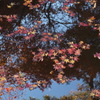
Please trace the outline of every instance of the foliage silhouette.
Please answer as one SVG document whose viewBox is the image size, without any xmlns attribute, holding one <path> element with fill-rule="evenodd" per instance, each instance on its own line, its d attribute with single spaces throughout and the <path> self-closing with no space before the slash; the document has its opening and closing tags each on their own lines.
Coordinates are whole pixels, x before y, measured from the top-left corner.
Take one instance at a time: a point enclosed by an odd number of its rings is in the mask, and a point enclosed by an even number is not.
<svg viewBox="0 0 100 100">
<path fill-rule="evenodd" d="M 43 1 L 35 0 L 23 1 L 25 0 L 1 0 L 0 3 L 0 67 L 7 72 L 2 75 L 6 76 L 6 80 L 10 84 L 14 84 L 21 89 L 28 88 L 31 90 L 37 87 L 44 91 L 44 89 L 51 86 L 53 79 L 58 83 L 65 83 L 70 82 L 76 79 L 82 79 L 90 85 L 90 89 L 100 89 L 99 85 L 96 88 L 95 85 L 97 80 L 99 84 L 100 83 L 96 76 L 99 75 L 100 71 L 100 15 L 99 13 L 100 9 L 100 5 L 98 0 L 93 2 L 90 0 L 89 1 L 83 0 L 69 0 L 63 2 L 59 0 L 55 0 L 55 2 L 52 0 Z M 1 75 L 3 79 L 2 83 L 5 80 L 3 76 Z M 27 81 L 31 81 L 29 82 L 33 84 L 28 84 Z"/>
</svg>

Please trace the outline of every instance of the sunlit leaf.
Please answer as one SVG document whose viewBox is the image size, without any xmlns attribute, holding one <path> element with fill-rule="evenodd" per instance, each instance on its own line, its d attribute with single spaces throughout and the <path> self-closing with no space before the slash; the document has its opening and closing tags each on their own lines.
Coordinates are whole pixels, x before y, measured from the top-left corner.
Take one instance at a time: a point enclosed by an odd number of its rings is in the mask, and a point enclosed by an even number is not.
<svg viewBox="0 0 100 100">
<path fill-rule="evenodd" d="M 12 8 L 12 6 L 11 5 L 7 5 L 7 8 Z"/>
<path fill-rule="evenodd" d="M 68 63 L 69 61 L 69 59 L 64 59 L 64 62 Z"/>
</svg>

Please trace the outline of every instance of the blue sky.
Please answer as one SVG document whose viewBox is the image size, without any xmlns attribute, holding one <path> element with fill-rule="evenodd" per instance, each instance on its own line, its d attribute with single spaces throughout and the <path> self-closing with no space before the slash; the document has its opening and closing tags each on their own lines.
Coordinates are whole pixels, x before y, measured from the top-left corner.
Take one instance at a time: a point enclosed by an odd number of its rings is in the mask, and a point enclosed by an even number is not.
<svg viewBox="0 0 100 100">
<path fill-rule="evenodd" d="M 48 95 L 52 96 L 59 97 L 66 95 L 70 93 L 70 91 L 76 91 L 77 90 L 77 86 L 78 84 L 82 84 L 82 80 L 78 81 L 76 80 L 74 81 L 69 84 L 57 84 L 54 80 L 52 85 L 51 88 L 46 89 L 43 93 L 41 90 L 37 89 L 30 91 L 31 90 L 26 90 L 25 94 L 18 100 L 23 100 L 23 98 L 27 100 L 28 100 L 28 98 L 29 96 L 40 99 L 41 100 L 43 100 L 42 96 L 43 97 L 44 95 Z"/>
</svg>

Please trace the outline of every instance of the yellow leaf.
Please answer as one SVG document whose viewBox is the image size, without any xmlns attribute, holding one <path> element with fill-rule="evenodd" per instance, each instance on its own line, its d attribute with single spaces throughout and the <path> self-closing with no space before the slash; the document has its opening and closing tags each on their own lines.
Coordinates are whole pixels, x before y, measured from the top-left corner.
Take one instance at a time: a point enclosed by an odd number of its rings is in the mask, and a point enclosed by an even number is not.
<svg viewBox="0 0 100 100">
<path fill-rule="evenodd" d="M 33 90 L 33 88 L 30 88 L 28 89 Z"/>
<path fill-rule="evenodd" d="M 15 3 L 10 3 L 11 6 L 15 5 Z"/>
<path fill-rule="evenodd" d="M 11 8 L 13 6 L 7 5 L 7 8 Z"/>
<path fill-rule="evenodd" d="M 61 70 L 60 74 L 64 74 L 63 70 L 62 72 Z"/>
<path fill-rule="evenodd" d="M 63 80 L 62 79 L 62 83 L 65 83 L 67 81 Z"/>
<path fill-rule="evenodd" d="M 0 78 L 1 81 L 7 80 L 5 79 L 7 78 L 4 77 Z"/>
<path fill-rule="evenodd" d="M 38 84 L 42 83 L 40 82 L 42 81 L 37 81 Z"/>
<path fill-rule="evenodd" d="M 90 96 L 94 96 L 95 94 L 94 93 L 90 93 Z"/>
<path fill-rule="evenodd" d="M 17 75 L 12 76 L 16 78 L 20 76 Z"/>
<path fill-rule="evenodd" d="M 49 55 L 47 54 L 49 53 L 45 53 L 45 56 Z"/>
<path fill-rule="evenodd" d="M 31 34 L 35 34 L 36 32 L 36 30 L 35 30 L 31 32 Z"/>
<path fill-rule="evenodd" d="M 91 22 L 89 23 L 94 22 L 90 19 L 88 19 L 88 22 Z"/>
<path fill-rule="evenodd" d="M 58 38 L 58 35 L 54 35 L 55 38 Z"/>
<path fill-rule="evenodd" d="M 28 32 L 28 35 L 32 33 L 30 32 Z"/>
<path fill-rule="evenodd" d="M 80 40 L 79 44 L 83 44 L 85 42 L 81 41 Z"/>
<path fill-rule="evenodd" d="M 35 84 L 32 85 L 34 88 L 38 86 Z"/>
<path fill-rule="evenodd" d="M 50 74 L 53 74 L 53 71 L 51 71 Z"/>
<path fill-rule="evenodd" d="M 74 64 L 76 62 L 73 60 L 68 61 L 72 64 Z"/>
<path fill-rule="evenodd" d="M 70 47 L 73 47 L 73 45 L 70 45 Z"/>
<path fill-rule="evenodd" d="M 67 63 L 69 62 L 69 59 L 67 59 L 63 60 Z"/>
<path fill-rule="evenodd" d="M 58 54 L 55 52 L 52 54 L 55 56 Z"/>
<path fill-rule="evenodd" d="M 92 9 L 96 8 L 96 3 L 94 3 L 94 5 Z"/>
<path fill-rule="evenodd" d="M 73 42 L 68 42 L 67 44 L 71 45 L 75 43 Z"/>
</svg>

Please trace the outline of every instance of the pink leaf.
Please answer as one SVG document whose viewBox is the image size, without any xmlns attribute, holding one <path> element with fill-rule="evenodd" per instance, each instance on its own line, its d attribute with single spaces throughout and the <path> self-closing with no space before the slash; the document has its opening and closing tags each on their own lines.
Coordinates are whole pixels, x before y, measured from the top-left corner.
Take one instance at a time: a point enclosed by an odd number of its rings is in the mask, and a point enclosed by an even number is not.
<svg viewBox="0 0 100 100">
<path fill-rule="evenodd" d="M 69 48 L 68 50 L 67 48 L 67 52 L 70 54 L 73 54 L 74 49 L 73 48 Z"/>
<path fill-rule="evenodd" d="M 70 16 L 70 17 L 75 16 L 75 13 L 71 13 Z"/>
<path fill-rule="evenodd" d="M 8 22 L 12 22 L 12 19 L 8 18 L 7 20 Z"/>
<path fill-rule="evenodd" d="M 75 61 L 78 61 L 79 58 L 76 56 L 74 58 Z"/>
<path fill-rule="evenodd" d="M 23 90 L 22 86 L 21 88 L 20 86 L 19 90 Z"/>
<path fill-rule="evenodd" d="M 25 85 L 26 88 L 32 86 L 30 84 L 26 83 L 26 87 Z"/>
<path fill-rule="evenodd" d="M 2 27 L 0 25 L 0 30 L 2 30 Z"/>
<path fill-rule="evenodd" d="M 75 66 L 71 64 L 70 64 L 67 65 L 71 68 Z"/>
<path fill-rule="evenodd" d="M 64 76 L 62 74 L 57 74 L 59 75 L 56 77 L 61 78 Z"/>
<path fill-rule="evenodd" d="M 66 3 L 66 1 L 64 4 L 65 6 L 69 4 L 70 3 Z"/>
<path fill-rule="evenodd" d="M 94 57 L 98 57 L 96 58 L 100 59 L 100 53 L 96 53 L 95 55 L 94 53 Z"/>
<path fill-rule="evenodd" d="M 66 8 L 64 7 L 62 7 L 62 10 L 66 10 Z"/>
<path fill-rule="evenodd" d="M 29 37 L 34 37 L 34 34 L 30 34 Z"/>
<path fill-rule="evenodd" d="M 81 22 L 78 24 L 81 26 L 88 26 L 88 24 Z"/>
<path fill-rule="evenodd" d="M 75 51 L 75 55 L 81 55 L 81 50 L 79 49 Z"/>
<path fill-rule="evenodd" d="M 23 37 L 26 39 L 24 40 L 29 40 L 31 38 L 28 36 Z"/>
</svg>

